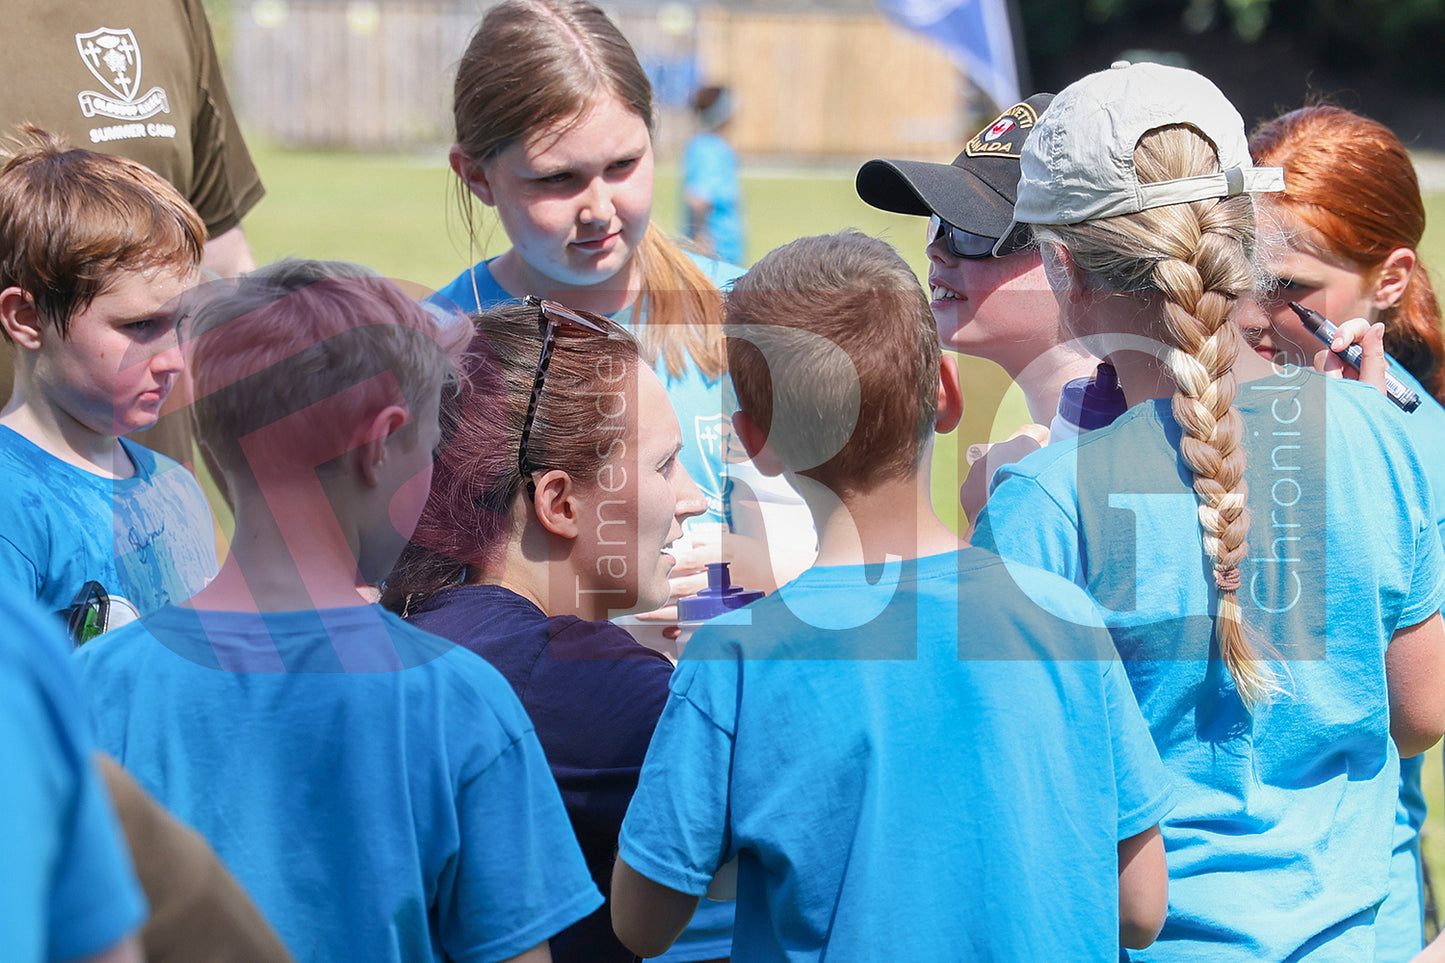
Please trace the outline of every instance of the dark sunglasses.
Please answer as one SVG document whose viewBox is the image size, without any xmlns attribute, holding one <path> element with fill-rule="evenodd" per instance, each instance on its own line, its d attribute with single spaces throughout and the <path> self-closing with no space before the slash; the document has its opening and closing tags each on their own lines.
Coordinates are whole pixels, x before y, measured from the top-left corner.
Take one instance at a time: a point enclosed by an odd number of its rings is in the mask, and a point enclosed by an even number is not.
<svg viewBox="0 0 1445 963">
<path fill-rule="evenodd" d="M 517 464 L 521 477 L 527 481 L 529 497 L 535 496 L 535 486 L 530 477 L 535 470 L 528 461 L 527 449 L 558 332 L 578 334 L 596 333 L 606 336 L 610 333 L 607 328 L 555 302 L 528 295 L 522 303 L 539 308 L 538 326 L 543 338 L 530 395 L 521 430 Z"/>
<path fill-rule="evenodd" d="M 969 232 L 950 224 L 935 214 L 930 217 L 927 236 L 929 245 L 942 235 L 947 250 L 955 257 L 966 259 L 985 259 L 991 257 L 1002 257 L 1027 247 L 1028 230 L 1018 227 L 1014 228 L 1002 239 Z"/>
</svg>

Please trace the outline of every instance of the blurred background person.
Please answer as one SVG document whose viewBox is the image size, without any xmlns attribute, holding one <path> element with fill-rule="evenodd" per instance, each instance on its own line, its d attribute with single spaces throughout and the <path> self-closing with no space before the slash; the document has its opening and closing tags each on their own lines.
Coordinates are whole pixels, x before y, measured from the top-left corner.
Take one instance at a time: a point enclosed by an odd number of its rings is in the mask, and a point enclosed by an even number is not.
<svg viewBox="0 0 1445 963">
<path fill-rule="evenodd" d="M 735 111 L 735 94 L 726 86 L 708 85 L 697 90 L 690 101 L 698 130 L 686 145 L 682 167 L 683 206 L 686 219 L 685 234 L 702 252 L 734 264 L 744 264 L 745 240 L 741 191 L 736 154 L 724 135 Z"/>
</svg>

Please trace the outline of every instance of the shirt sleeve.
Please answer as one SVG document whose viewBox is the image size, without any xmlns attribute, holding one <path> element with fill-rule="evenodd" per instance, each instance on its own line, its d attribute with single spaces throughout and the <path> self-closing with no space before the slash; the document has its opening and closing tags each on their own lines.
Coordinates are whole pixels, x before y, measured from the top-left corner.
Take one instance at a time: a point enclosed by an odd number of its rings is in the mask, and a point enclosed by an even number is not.
<svg viewBox="0 0 1445 963">
<path fill-rule="evenodd" d="M 1403 605 L 1396 629 L 1409 627 L 1423 622 L 1445 605 L 1445 550 L 1442 545 L 1439 527 L 1425 514 L 1415 524 L 1414 555 L 1409 593 Z"/>
<path fill-rule="evenodd" d="M 1006 563 L 1018 563 L 1057 574 L 1081 586 L 1085 584 L 1080 555 L 1077 522 L 1072 511 L 1053 497 L 1034 477 L 1014 473 L 1011 466 L 1003 466 L 995 476 L 993 490 L 978 520 L 971 543 L 999 555 Z"/>
<path fill-rule="evenodd" d="M 683 662 L 674 674 L 673 689 L 659 721 L 642 770 L 639 785 L 623 823 L 618 855 L 643 876 L 677 891 L 699 896 L 705 893 L 717 869 L 733 855 L 728 827 L 728 805 L 735 733 L 706 714 L 694 698 L 698 688 L 724 686 L 736 668 L 735 662 Z M 708 704 L 736 704 L 725 695 L 710 690 Z"/>
<path fill-rule="evenodd" d="M 193 138 L 193 181 L 188 192 L 188 198 L 204 220 L 209 236 L 214 238 L 239 225 L 242 219 L 263 197 L 264 189 L 231 107 L 208 21 L 199 0 L 185 0 L 198 72 Z"/>
<path fill-rule="evenodd" d="M 0 596 L 11 598 L 37 599 L 40 593 L 39 574 L 34 562 L 7 537 L 0 535 Z"/>
<path fill-rule="evenodd" d="M 1112 747 L 1119 816 L 1117 839 L 1121 841 L 1137 834 L 1158 823 L 1172 809 L 1172 784 L 1161 760 L 1121 664 L 1116 661 L 1105 664 L 1103 679 Z"/>
<path fill-rule="evenodd" d="M 547 940 L 600 907 L 604 899 L 591 879 L 541 747 L 531 729 L 527 728 L 487 765 L 465 777 L 457 801 L 460 841 L 456 861 L 438 893 L 439 927 L 447 956 L 458 963 L 485 963 L 508 959 Z"/>
<path fill-rule="evenodd" d="M 31 665 L 30 679 L 19 693 L 7 693 L 4 716 L 21 715 L 16 725 L 0 725 L 0 772 L 5 773 L 6 791 L 0 794 L 0 852 L 6 853 L 7 873 L 25 881 L 28 857 L 40 854 L 47 839 L 56 845 L 31 878 L 43 894 L 43 914 L 51 959 L 69 959 L 99 953 L 137 929 L 145 919 L 146 905 L 127 853 L 113 806 L 93 764 L 91 738 L 84 716 L 83 702 L 59 632 L 32 606 L 21 614 L 12 603 L 7 606 L 7 629 L 27 646 Z"/>
</svg>

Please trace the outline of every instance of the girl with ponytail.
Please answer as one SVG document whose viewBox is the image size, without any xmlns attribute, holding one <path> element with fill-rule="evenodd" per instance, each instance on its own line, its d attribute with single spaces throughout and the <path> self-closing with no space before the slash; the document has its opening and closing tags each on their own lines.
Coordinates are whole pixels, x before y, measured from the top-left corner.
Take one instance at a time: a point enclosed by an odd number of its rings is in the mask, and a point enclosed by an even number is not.
<svg viewBox="0 0 1445 963">
<path fill-rule="evenodd" d="M 605 13 L 588 0 L 505 0 L 487 10 L 459 63 L 454 88 L 455 143 L 450 154 L 469 237 L 476 238 L 472 199 L 494 209 L 512 247 L 469 267 L 436 295 L 439 303 L 471 313 L 534 295 L 607 316 L 633 333 L 664 383 L 684 428 L 683 464 L 707 497 L 708 509 L 700 521 L 726 525 L 740 515 L 755 520 L 754 502 L 735 512 L 733 475 L 742 474 L 759 501 L 778 501 L 779 530 L 767 533 L 779 563 L 776 579 L 764 544 L 730 539 L 726 547 L 735 552 L 734 579 L 751 587 L 767 588 L 807 567 L 816 543 L 804 503 L 787 486 L 725 461 L 730 433 L 720 287 L 742 274 L 742 268 L 684 251 L 649 220 L 653 197 L 652 86 L 629 43 Z M 675 583 L 676 595 L 690 594 L 706 584 L 705 575 Z M 679 574 L 701 572 L 701 560 L 686 552 L 679 560 Z M 690 529 L 695 546 L 705 536 Z"/>
<path fill-rule="evenodd" d="M 1150 64 L 1118 64 L 1071 85 L 1051 103 L 1024 147 L 1015 221 L 1033 225 L 1066 329 L 1115 365 L 1132 408 L 1114 424 L 1002 468 L 974 539 L 1007 558 L 1049 568 L 1087 587 L 1098 603 L 1176 789 L 1176 808 L 1161 825 L 1170 864 L 1170 913 L 1158 942 L 1131 959 L 1230 961 L 1372 958 L 1374 914 L 1388 887 L 1398 759 L 1424 750 L 1445 729 L 1445 697 L 1425 680 L 1445 663 L 1439 607 L 1445 599 L 1445 562 L 1419 457 L 1380 391 L 1294 367 L 1277 369 L 1249 347 L 1233 316 L 1255 288 L 1253 195 L 1280 191 L 1280 171 L 1251 165 L 1240 116 L 1212 83 L 1191 71 Z"/>
<path fill-rule="evenodd" d="M 1266 287 L 1257 300 L 1263 315 L 1254 339 L 1257 352 L 1271 358 L 1285 351 L 1299 359 L 1313 356 L 1320 348 L 1288 305 L 1293 300 L 1318 311 L 1339 326 L 1354 318 L 1381 323 L 1393 374 L 1422 398 L 1421 408 L 1399 417 L 1420 452 L 1434 496 L 1437 525 L 1445 535 L 1445 370 L 1440 311 L 1428 273 L 1417 252 L 1425 228 L 1425 211 L 1414 167 L 1400 138 L 1379 122 L 1336 106 L 1316 103 L 1287 113 L 1260 126 L 1249 140 L 1254 163 L 1279 166 L 1285 171 L 1286 190 L 1262 198 L 1262 225 L 1272 236 L 1265 247 Z M 1402 760 L 1390 892 L 1376 919 L 1378 961 L 1410 960 L 1422 947 L 1424 899 L 1419 831 L 1426 818 L 1426 801 L 1421 784 L 1422 755 Z"/>
</svg>

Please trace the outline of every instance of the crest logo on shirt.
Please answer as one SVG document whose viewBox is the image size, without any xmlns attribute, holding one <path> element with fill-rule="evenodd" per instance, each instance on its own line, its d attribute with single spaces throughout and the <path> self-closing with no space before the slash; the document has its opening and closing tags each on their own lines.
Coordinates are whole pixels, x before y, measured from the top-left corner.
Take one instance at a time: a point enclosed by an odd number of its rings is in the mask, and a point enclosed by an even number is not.
<svg viewBox="0 0 1445 963">
<path fill-rule="evenodd" d="M 694 429 L 698 447 L 703 454 L 702 464 L 705 477 L 693 479 L 709 501 L 710 506 L 720 501 L 724 486 L 717 467 L 727 456 L 731 438 L 731 419 L 721 414 L 694 417 Z"/>
<path fill-rule="evenodd" d="M 86 90 L 78 95 L 81 109 L 85 117 L 101 116 L 130 121 L 142 120 L 170 110 L 166 92 L 159 85 L 141 94 L 142 59 L 139 45 L 131 28 L 117 29 L 103 27 L 87 33 L 76 33 L 75 38 L 80 57 L 90 72 L 103 87 L 105 92 Z"/>
</svg>

